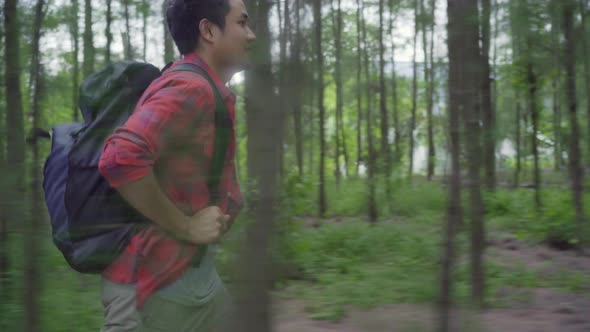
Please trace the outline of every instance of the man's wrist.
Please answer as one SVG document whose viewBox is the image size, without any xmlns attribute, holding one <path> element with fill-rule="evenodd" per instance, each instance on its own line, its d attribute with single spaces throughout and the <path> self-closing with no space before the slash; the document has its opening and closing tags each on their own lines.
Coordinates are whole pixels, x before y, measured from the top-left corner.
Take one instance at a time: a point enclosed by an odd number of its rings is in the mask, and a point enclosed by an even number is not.
<svg viewBox="0 0 590 332">
<path fill-rule="evenodd" d="M 184 241 L 191 241 L 190 234 L 190 219 L 184 215 L 180 218 L 180 222 L 178 224 L 176 237 Z"/>
</svg>

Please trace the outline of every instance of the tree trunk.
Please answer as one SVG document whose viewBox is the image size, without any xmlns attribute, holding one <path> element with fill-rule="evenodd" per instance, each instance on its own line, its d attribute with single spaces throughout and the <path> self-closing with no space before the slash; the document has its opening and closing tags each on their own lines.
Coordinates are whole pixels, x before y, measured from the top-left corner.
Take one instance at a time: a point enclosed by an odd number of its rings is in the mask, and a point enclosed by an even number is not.
<svg viewBox="0 0 590 332">
<path fill-rule="evenodd" d="M 379 93 L 380 107 L 381 151 L 381 167 L 386 179 L 386 195 L 389 199 L 391 196 L 391 189 L 389 181 L 391 173 L 391 159 L 388 136 L 389 138 L 389 127 L 387 107 L 387 97 L 385 81 L 385 47 L 383 38 L 385 25 L 384 18 L 384 14 L 385 10 L 384 5 L 384 0 L 379 0 L 379 71 Z"/>
<path fill-rule="evenodd" d="M 70 24 L 70 31 L 73 42 L 74 48 L 73 62 L 72 83 L 72 117 L 75 122 L 79 121 L 78 102 L 79 80 L 79 26 L 78 22 L 79 14 L 79 9 L 78 0 L 72 0 L 72 15 Z"/>
<path fill-rule="evenodd" d="M 111 64 L 111 50 L 113 35 L 112 36 L 111 26 L 113 18 L 112 15 L 112 0 L 106 0 L 107 11 L 106 14 L 106 25 L 105 34 L 107 42 L 106 41 L 105 54 L 105 59 L 107 64 Z"/>
<path fill-rule="evenodd" d="M 293 74 L 293 85 L 295 83 L 294 100 L 299 102 L 293 103 L 294 126 L 295 142 L 298 171 L 299 176 L 303 177 L 303 148 L 302 115 L 302 109 L 301 102 L 303 99 L 302 87 L 303 82 L 303 78 L 302 74 L 304 70 L 301 59 L 301 49 L 302 41 L 300 23 L 300 13 L 301 9 L 300 4 L 300 0 L 295 0 L 295 11 L 296 15 L 295 30 L 295 38 L 292 49 L 292 55 L 294 67 Z"/>
<path fill-rule="evenodd" d="M 432 17 L 431 26 L 430 51 L 430 79 L 429 90 L 430 88 L 428 99 L 429 97 L 429 103 L 428 108 L 432 118 L 434 101 L 435 87 L 435 75 L 436 77 L 434 58 L 434 32 L 436 23 L 435 20 L 436 0 L 431 0 L 431 19 Z M 434 126 L 433 119 L 431 119 L 430 124 L 428 131 L 429 141 L 429 150 L 428 154 L 429 158 L 429 173 L 434 177 L 436 162 L 436 149 L 434 141 Z"/>
<path fill-rule="evenodd" d="M 435 154 L 433 128 L 433 84 L 434 82 L 432 78 L 434 64 L 431 58 L 429 59 L 428 43 L 427 36 L 427 22 L 423 21 L 422 27 L 424 62 L 424 77 L 426 85 L 427 112 L 428 140 L 427 176 L 428 181 L 432 180 L 434 174 L 435 162 Z M 433 35 L 434 27 L 434 1 L 431 1 L 431 15 L 428 19 L 432 33 Z M 424 16 L 426 12 L 424 2 L 426 0 L 421 0 L 421 10 Z M 430 55 L 432 57 L 433 48 L 432 44 L 433 42 L 433 38 L 431 38 Z"/>
<path fill-rule="evenodd" d="M 340 125 L 340 113 L 342 105 L 341 96 L 341 91 L 340 64 L 340 48 L 339 33 L 340 35 L 339 24 L 336 18 L 338 14 L 334 8 L 334 0 L 330 0 L 331 8 L 331 12 L 334 42 L 335 56 L 335 61 L 334 80 L 336 84 L 336 112 L 335 117 L 336 121 L 335 132 L 335 145 L 334 162 L 335 166 L 334 173 L 337 185 L 339 185 L 342 176 L 340 168 L 340 154 L 341 150 L 340 131 L 343 129 Z"/>
<path fill-rule="evenodd" d="M 587 56 L 583 56 L 584 62 L 585 93 L 586 95 L 586 125 L 587 133 L 586 137 L 587 143 L 587 151 L 588 155 L 584 164 L 588 167 L 590 167 L 590 133 L 590 111 L 590 60 Z M 587 0 L 580 0 L 580 9 L 582 21 L 581 25 L 582 35 L 580 38 L 582 42 L 582 46 L 584 54 L 588 54 L 589 49 L 588 46 L 588 42 L 586 33 L 587 29 Z"/>
<path fill-rule="evenodd" d="M 410 142 L 408 155 L 409 157 L 409 163 L 408 176 L 411 181 L 413 174 L 413 157 L 415 140 L 414 139 L 414 132 L 416 125 L 417 99 L 417 63 L 416 59 L 417 55 L 417 40 L 419 31 L 420 19 L 418 4 L 418 0 L 414 0 L 415 24 L 413 46 L 413 61 L 412 59 L 413 67 L 412 92 L 412 105 L 409 135 Z"/>
<path fill-rule="evenodd" d="M 469 96 L 466 92 L 470 82 L 465 80 L 466 76 L 464 62 L 466 57 L 465 38 L 465 18 L 466 4 L 470 0 L 448 0 L 447 6 L 448 26 L 449 74 L 448 82 L 449 94 L 449 126 L 451 161 L 451 174 L 449 180 L 449 199 L 442 257 L 442 264 L 440 282 L 440 296 L 438 302 L 439 321 L 438 332 L 451 332 L 451 313 L 453 288 L 454 284 L 453 277 L 453 270 L 455 262 L 455 238 L 458 225 L 462 224 L 463 214 L 461 204 L 460 148 L 460 125 L 461 109 L 468 106 Z"/>
<path fill-rule="evenodd" d="M 462 112 L 466 142 L 467 165 L 468 169 L 470 205 L 469 214 L 471 225 L 471 270 L 472 300 L 475 306 L 480 309 L 484 308 L 485 285 L 484 263 L 483 258 L 485 246 L 484 204 L 481 192 L 481 181 L 480 177 L 481 163 L 481 132 L 479 111 L 481 106 L 480 98 L 481 80 L 483 71 L 481 57 L 479 30 L 479 16 L 477 2 L 461 0 L 465 3 L 465 14 L 462 19 L 464 20 L 464 53 L 465 59 L 463 63 L 466 68 L 466 83 L 470 84 L 465 87 L 467 103 Z"/>
<path fill-rule="evenodd" d="M 9 265 L 8 262 L 9 255 L 6 211 L 7 207 L 5 205 L 7 200 L 6 196 L 7 190 L 6 182 L 4 179 L 0 181 L 0 300 L 4 303 L 8 303 L 8 300 L 6 296 L 8 294 L 7 273 Z M 4 104 L 4 89 L 0 89 L 0 170 L 1 174 L 5 174 L 6 170 L 6 157 L 5 144 L 6 122 L 5 115 L 7 111 Z M 4 29 L 4 24 L 0 24 L 0 50 L 4 53 L 4 42 L 5 38 Z M 0 68 L 0 81 L 4 84 L 5 80 L 4 67 Z"/>
<path fill-rule="evenodd" d="M 129 19 L 130 21 L 129 6 L 129 0 L 123 0 L 124 15 L 125 25 L 125 31 L 123 34 L 124 52 L 125 56 L 125 60 L 130 60 L 133 58 L 131 45 L 130 28 Z"/>
<path fill-rule="evenodd" d="M 563 163 L 561 143 L 561 116 L 560 87 L 560 82 L 561 70 L 558 69 L 559 72 L 556 77 L 552 79 L 552 97 L 553 119 L 554 150 L 554 170 L 559 171 Z"/>
<path fill-rule="evenodd" d="M 356 86 L 357 98 L 357 153 L 356 172 L 357 176 L 360 175 L 360 166 L 363 161 L 362 152 L 362 118 L 363 114 L 362 109 L 362 89 L 361 85 L 362 65 L 361 33 L 361 5 L 360 0 L 356 0 L 357 10 L 356 22 L 357 24 L 357 57 L 356 78 L 357 82 Z"/>
<path fill-rule="evenodd" d="M 554 155 L 554 168 L 557 172 L 560 170 L 563 163 L 562 154 L 562 148 L 561 144 L 562 140 L 561 133 L 561 92 L 562 60 L 562 48 L 560 42 L 560 36 L 559 22 L 560 10 L 558 0 L 553 0 L 551 3 L 551 35 L 554 55 L 553 60 L 553 66 L 554 70 L 551 81 L 552 97 L 553 125 L 554 147 L 553 153 Z"/>
<path fill-rule="evenodd" d="M 143 44 L 143 58 L 147 63 L 147 21 L 150 14 L 150 3 L 146 0 L 142 0 L 142 16 L 143 22 L 142 26 Z"/>
<path fill-rule="evenodd" d="M 308 119 L 309 134 L 308 149 L 308 172 L 309 176 L 314 176 L 315 165 L 316 145 L 318 145 L 313 143 L 316 141 L 314 125 L 316 123 L 315 112 L 313 111 L 307 111 Z M 315 83 L 312 78 L 308 82 L 308 89 L 310 96 L 310 105 L 317 105 L 317 88 L 315 88 Z"/>
<path fill-rule="evenodd" d="M 521 150 L 522 152 L 521 143 L 521 132 L 522 110 L 519 94 L 517 92 L 516 97 L 516 120 L 515 118 L 516 126 L 516 166 L 514 176 L 514 189 L 519 187 L 521 167 Z"/>
<path fill-rule="evenodd" d="M 342 68 L 342 42 L 343 22 L 341 4 L 341 0 L 338 0 L 337 17 L 336 50 L 336 55 L 337 83 L 336 81 L 337 89 L 337 118 L 339 122 L 339 131 L 340 136 L 339 138 L 341 150 L 344 157 L 345 175 L 348 175 L 349 169 L 349 157 L 347 143 L 346 127 L 344 123 L 343 101 L 344 97 L 343 89 Z"/>
<path fill-rule="evenodd" d="M 539 211 L 541 207 L 540 189 L 541 185 L 538 148 L 538 116 L 536 96 L 537 86 L 537 77 L 534 71 L 532 62 L 528 61 L 527 68 L 528 95 L 529 111 L 531 115 L 532 129 L 531 144 L 534 161 L 534 175 L 535 197 L 535 205 L 537 210 Z M 529 53 L 533 50 L 529 49 Z"/>
<path fill-rule="evenodd" d="M 174 43 L 171 35 L 168 28 L 166 16 L 168 4 L 170 0 L 164 0 L 162 6 L 163 23 L 164 29 L 164 61 L 166 64 L 173 61 L 175 57 L 174 52 Z"/>
<path fill-rule="evenodd" d="M 342 172 L 340 168 L 340 156 L 344 150 L 344 125 L 342 119 L 342 106 L 343 108 L 342 94 L 342 16 L 340 12 L 340 0 L 338 0 L 338 8 L 334 9 L 334 0 L 331 0 L 330 3 L 332 11 L 332 27 L 334 38 L 335 61 L 334 70 L 334 81 L 336 84 L 336 131 L 334 137 L 336 144 L 336 150 L 334 154 L 334 163 L 335 165 L 334 174 L 336 178 L 336 183 L 340 185 L 340 179 L 342 176 Z M 345 164 L 348 169 L 348 163 L 346 162 Z"/>
<path fill-rule="evenodd" d="M 524 161 L 524 166 L 522 170 L 525 180 L 526 179 L 530 170 L 528 160 L 528 146 L 527 142 L 531 142 L 526 138 L 529 132 L 529 128 L 528 115 L 530 111 L 530 105 L 528 105 L 528 90 L 525 95 L 527 104 L 522 113 L 523 121 L 523 130 L 521 144 L 522 146 L 521 155 Z M 532 152 L 532 147 L 531 150 Z"/>
<path fill-rule="evenodd" d="M 392 104 L 393 114 L 394 136 L 394 146 L 395 152 L 394 161 L 398 164 L 401 160 L 402 155 L 401 148 L 401 131 L 399 121 L 398 95 L 397 90 L 397 80 L 395 68 L 395 44 L 392 38 L 391 47 L 391 64 L 392 68 L 391 73 L 392 81 L 391 85 L 392 91 Z M 389 35 L 394 35 L 394 30 L 393 26 L 394 20 L 394 0 L 390 0 L 389 6 L 390 10 Z M 360 81 L 360 79 L 356 81 Z"/>
<path fill-rule="evenodd" d="M 454 59 L 450 73 L 455 74 L 449 82 L 451 93 L 451 102 L 453 111 L 460 110 L 465 134 L 466 150 L 466 165 L 468 169 L 469 213 L 471 236 L 470 262 L 471 266 L 471 292 L 473 304 L 480 309 L 484 307 L 485 282 L 483 255 L 485 244 L 484 209 L 480 186 L 480 151 L 481 147 L 480 118 L 480 100 L 482 67 L 479 31 L 479 17 L 477 1 L 468 0 L 449 0 L 449 48 L 451 58 Z"/>
<path fill-rule="evenodd" d="M 6 107 L 7 168 L 2 179 L 7 182 L 8 195 L 6 205 L 6 217 L 7 223 L 17 223 L 24 220 L 23 206 L 24 194 L 24 124 L 20 77 L 20 51 L 19 41 L 20 37 L 17 16 L 18 0 L 4 0 L 4 21 L 5 41 L 4 50 L 5 54 L 4 63 Z M 7 237 L 9 230 L 9 225 L 5 225 L 3 232 L 6 241 L 2 241 L 2 275 L 2 288 L 7 290 L 7 297 L 11 288 L 10 278 L 7 274 L 10 269 L 9 253 L 8 251 L 9 245 Z"/>
<path fill-rule="evenodd" d="M 6 110 L 4 106 L 5 99 L 4 98 L 4 92 L 3 88 L 0 88 L 0 133 L 5 133 L 6 128 L 5 119 Z M 6 162 L 5 139 L 5 134 L 0 134 L 0 171 L 2 171 L 4 163 Z M 4 45 L 5 37 L 3 20 L 1 25 L 0 23 L 0 52 L 2 52 L 2 56 L 4 56 Z M 0 85 L 3 86 L 5 77 L 4 74 L 4 67 L 0 65 Z M 2 235 L 1 228 L 3 217 L 3 213 L 2 202 L 0 202 L 0 239 Z M 2 252 L 0 249 L 0 276 L 1 274 L 1 264 L 2 260 L 1 258 Z M 0 192 L 4 192 L 1 186 L 4 184 L 0 180 Z"/>
<path fill-rule="evenodd" d="M 14 169 L 21 166 L 24 161 L 24 149 L 22 149 L 24 141 L 24 126 L 20 80 L 19 33 L 19 27 L 17 19 L 17 12 L 18 0 L 8 0 L 4 2 L 4 20 L 5 42 L 4 48 L 5 56 L 5 65 L 4 72 L 5 76 L 6 102 L 7 115 L 6 120 L 7 124 L 7 160 L 10 166 Z"/>
<path fill-rule="evenodd" d="M 514 174 L 514 188 L 518 188 L 520 184 L 520 180 L 522 165 L 522 151 L 523 151 L 521 138 L 522 126 L 522 121 L 527 118 L 523 114 L 520 93 L 520 86 L 514 83 L 512 87 L 515 93 L 516 115 L 515 122 L 516 126 L 515 130 L 516 152 L 516 166 Z M 512 58 L 513 63 L 517 62 L 520 57 L 521 52 L 520 45 L 520 36 L 521 34 L 516 23 L 520 6 L 515 2 L 511 2 L 510 5 L 509 15 L 510 13 L 510 32 L 511 36 Z M 526 123 L 525 125 L 525 133 L 526 131 Z"/>
<path fill-rule="evenodd" d="M 364 7 L 364 0 L 361 3 L 361 12 L 363 40 L 365 41 L 364 50 L 365 82 L 366 85 L 367 109 L 365 113 L 366 131 L 367 137 L 368 185 L 369 192 L 368 199 L 368 215 L 370 223 L 375 223 L 378 217 L 376 199 L 376 182 L 375 178 L 376 164 L 376 152 L 374 147 L 373 136 L 372 111 L 372 105 L 371 82 L 370 77 L 369 56 L 367 39 L 366 22 L 363 11 Z"/>
<path fill-rule="evenodd" d="M 92 19 L 92 11 L 91 0 L 85 0 L 85 17 L 84 42 L 84 57 L 83 72 L 84 78 L 87 78 L 94 70 L 95 52 L 93 42 Z"/>
<path fill-rule="evenodd" d="M 322 44 L 322 7 L 321 0 L 316 0 L 313 4 L 313 12 L 315 31 L 315 45 L 317 68 L 317 78 L 318 100 L 320 134 L 319 132 L 320 150 L 319 183 L 319 216 L 324 218 L 327 207 L 326 204 L 325 181 L 325 119 L 324 96 L 324 81 L 323 74 L 324 70 Z"/>
<path fill-rule="evenodd" d="M 491 27 L 491 0 L 481 0 L 482 10 L 481 32 L 482 48 L 481 52 L 482 70 L 481 90 L 482 108 L 483 138 L 484 136 L 483 159 L 486 188 L 494 191 L 496 182 L 495 175 L 495 112 L 493 108 L 492 93 L 492 81 L 489 55 L 490 51 Z"/>
<path fill-rule="evenodd" d="M 565 0 L 563 3 L 563 18 L 565 42 L 566 46 L 565 53 L 566 80 L 567 82 L 566 87 L 568 103 L 571 137 L 569 141 L 570 149 L 569 161 L 570 167 L 570 175 L 573 199 L 578 230 L 577 234 L 583 235 L 587 235 L 587 225 L 585 225 L 583 203 L 583 195 L 584 175 L 581 163 L 581 154 L 579 141 L 580 137 L 577 115 L 576 89 L 575 74 L 575 43 L 573 31 L 574 11 L 575 5 L 573 0 Z"/>
<path fill-rule="evenodd" d="M 276 146 L 277 150 L 276 155 L 278 159 L 278 172 L 281 179 L 284 179 L 284 131 L 286 118 L 285 114 L 290 113 L 292 105 L 291 98 L 291 89 L 287 89 L 287 81 L 291 76 L 289 70 L 291 66 L 287 58 L 287 42 L 290 37 L 290 18 L 288 1 L 285 1 L 282 9 L 280 5 L 277 5 L 277 11 L 279 19 L 279 25 L 280 29 L 279 34 L 280 53 L 279 78 L 279 95 L 280 93 L 278 112 L 275 113 L 279 119 L 277 123 L 279 132 L 276 138 Z"/>
<path fill-rule="evenodd" d="M 41 113 L 40 103 L 43 92 L 42 81 L 43 70 L 41 66 L 39 44 L 44 13 L 44 0 L 38 0 L 35 9 L 35 16 L 32 39 L 31 60 L 32 113 L 33 123 L 30 142 L 32 143 L 33 157 L 33 162 L 31 170 L 31 219 L 25 221 L 24 253 L 25 265 L 24 271 L 25 289 L 24 293 L 25 313 L 25 332 L 35 332 L 41 330 L 40 323 L 40 315 L 39 296 L 41 292 L 41 283 L 39 266 L 41 250 L 40 251 L 42 221 L 43 217 L 41 201 L 40 184 L 40 161 L 38 140 L 34 130 L 39 127 Z"/>
<path fill-rule="evenodd" d="M 270 289 L 272 285 L 272 264 L 270 247 L 275 217 L 276 197 L 275 193 L 277 166 L 276 141 L 279 131 L 276 127 L 276 117 L 273 113 L 277 106 L 275 95 L 272 93 L 274 85 L 271 68 L 271 35 L 268 24 L 272 3 L 268 0 L 259 0 L 253 15 L 253 21 L 256 22 L 258 39 L 253 51 L 253 69 L 246 73 L 250 86 L 246 85 L 247 93 L 248 142 L 249 171 L 253 174 L 257 189 L 253 199 L 252 211 L 255 222 L 246 231 L 246 238 L 238 263 L 239 270 L 237 284 L 236 302 L 238 310 L 234 324 L 228 331 L 263 332 L 271 332 L 271 308 Z M 254 3 L 250 3 L 250 8 L 255 8 Z"/>
</svg>

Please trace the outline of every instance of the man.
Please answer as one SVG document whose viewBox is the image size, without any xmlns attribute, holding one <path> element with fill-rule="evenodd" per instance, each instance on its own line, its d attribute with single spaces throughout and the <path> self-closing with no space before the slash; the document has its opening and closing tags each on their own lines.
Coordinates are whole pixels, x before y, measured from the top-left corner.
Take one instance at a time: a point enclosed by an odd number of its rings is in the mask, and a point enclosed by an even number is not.
<svg viewBox="0 0 590 332">
<path fill-rule="evenodd" d="M 229 228 L 242 204 L 242 196 L 235 175 L 234 159 L 236 146 L 233 122 L 235 117 L 235 96 L 224 84 L 237 72 L 246 68 L 249 44 L 256 39 L 248 24 L 248 16 L 243 0 L 171 0 L 167 10 L 167 22 L 172 36 L 183 58 L 175 63 L 145 91 L 129 120 L 106 140 L 99 167 L 101 173 L 128 202 L 153 222 L 151 226 L 134 236 L 123 254 L 103 272 L 101 296 L 106 315 L 102 332 L 127 331 L 217 331 L 219 322 L 226 311 L 227 294 L 215 268 L 215 245 Z M 210 173 L 215 133 L 215 93 L 206 78 L 188 71 L 170 71 L 182 63 L 190 63 L 198 66 L 211 77 L 227 108 L 231 119 L 231 137 L 227 150 L 225 164 L 221 173 L 219 206 L 211 206 L 207 178 Z M 203 255 L 195 265 L 195 258 Z"/>
</svg>

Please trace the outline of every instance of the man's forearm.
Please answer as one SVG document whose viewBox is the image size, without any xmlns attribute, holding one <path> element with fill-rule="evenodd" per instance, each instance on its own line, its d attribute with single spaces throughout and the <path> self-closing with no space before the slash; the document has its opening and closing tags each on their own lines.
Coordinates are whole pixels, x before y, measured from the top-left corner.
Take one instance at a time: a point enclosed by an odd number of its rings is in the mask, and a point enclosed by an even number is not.
<svg viewBox="0 0 590 332">
<path fill-rule="evenodd" d="M 119 192 L 127 202 L 146 217 L 154 222 L 180 239 L 186 240 L 188 227 L 188 217 L 172 203 L 162 191 L 153 173 L 149 173 L 148 175 L 136 181 L 122 185 L 117 188 Z"/>
</svg>

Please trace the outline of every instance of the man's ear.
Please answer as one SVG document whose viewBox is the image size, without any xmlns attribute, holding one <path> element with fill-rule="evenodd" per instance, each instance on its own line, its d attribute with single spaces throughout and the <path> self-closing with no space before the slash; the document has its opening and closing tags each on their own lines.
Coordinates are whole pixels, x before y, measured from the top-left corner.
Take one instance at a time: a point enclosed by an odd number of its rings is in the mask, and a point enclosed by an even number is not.
<svg viewBox="0 0 590 332">
<path fill-rule="evenodd" d="M 214 37 L 213 32 L 213 27 L 211 22 L 206 19 L 202 19 L 199 23 L 199 32 L 201 37 L 206 40 L 210 42 L 213 42 Z"/>
</svg>

